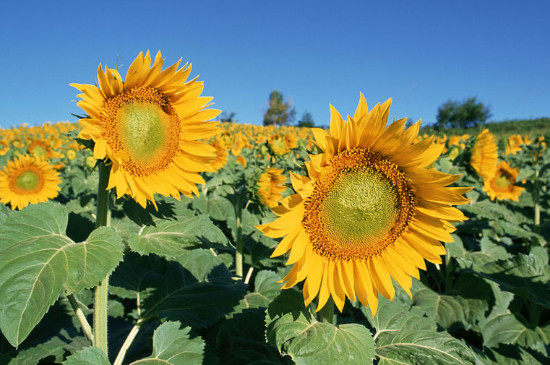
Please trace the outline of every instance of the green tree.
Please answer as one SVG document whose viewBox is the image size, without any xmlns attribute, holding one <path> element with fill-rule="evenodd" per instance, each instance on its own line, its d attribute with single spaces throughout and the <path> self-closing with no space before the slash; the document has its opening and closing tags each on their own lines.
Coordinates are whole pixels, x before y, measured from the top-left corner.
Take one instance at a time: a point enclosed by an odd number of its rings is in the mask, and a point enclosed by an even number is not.
<svg viewBox="0 0 550 365">
<path fill-rule="evenodd" d="M 312 128 L 315 126 L 314 121 L 312 115 L 308 112 L 304 112 L 298 124 L 299 127 L 305 127 Z"/>
<path fill-rule="evenodd" d="M 228 113 L 225 111 L 224 111 L 220 114 L 219 118 L 220 122 L 225 123 L 230 123 L 239 122 L 235 118 L 236 113 L 234 112 Z"/>
<path fill-rule="evenodd" d="M 474 127 L 484 123 L 491 115 L 489 107 L 478 101 L 476 97 L 470 97 L 461 102 L 449 100 L 438 108 L 437 123 L 438 128 L 465 128 Z"/>
<path fill-rule="evenodd" d="M 274 89 L 270 94 L 268 102 L 269 106 L 267 110 L 264 115 L 264 125 L 266 126 L 270 125 L 281 126 L 290 124 L 294 121 L 295 115 L 295 111 L 292 103 L 287 100 L 285 103 L 282 93 Z"/>
</svg>

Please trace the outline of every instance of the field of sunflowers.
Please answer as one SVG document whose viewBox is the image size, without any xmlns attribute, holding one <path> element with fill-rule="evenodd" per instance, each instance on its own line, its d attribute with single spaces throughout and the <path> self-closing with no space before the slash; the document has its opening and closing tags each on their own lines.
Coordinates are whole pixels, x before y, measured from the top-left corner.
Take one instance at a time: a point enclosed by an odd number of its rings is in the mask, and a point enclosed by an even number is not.
<svg viewBox="0 0 550 365">
<path fill-rule="evenodd" d="M 419 122 L 405 128 L 406 118 L 388 122 L 391 100 L 371 107 L 360 94 L 357 110 L 345 118 L 331 106 L 329 130 L 215 123 L 219 111 L 210 108 L 211 98 L 201 96 L 202 82 L 189 78 L 190 66 L 176 64 L 164 69 L 160 52 L 153 61 L 148 53 L 135 59 L 124 78 L 115 70 L 99 67 L 96 85 L 75 84 L 84 114 L 79 121 L 15 127 L 0 131 L 0 364 L 335 364 L 548 364 L 550 353 L 550 273 L 548 243 L 550 236 L 550 152 L 547 137 L 531 130 L 521 135 L 496 135 L 483 128 L 464 135 L 424 136 Z"/>
</svg>

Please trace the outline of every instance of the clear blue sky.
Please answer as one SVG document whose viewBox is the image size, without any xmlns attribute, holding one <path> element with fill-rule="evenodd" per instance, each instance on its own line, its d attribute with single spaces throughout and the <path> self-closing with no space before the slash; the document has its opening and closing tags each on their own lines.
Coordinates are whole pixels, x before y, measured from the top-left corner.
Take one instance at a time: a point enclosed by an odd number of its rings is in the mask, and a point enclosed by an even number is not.
<svg viewBox="0 0 550 365">
<path fill-rule="evenodd" d="M 235 114 L 241 123 L 261 124 L 269 93 L 276 88 L 294 102 L 298 118 L 307 110 L 318 124 L 328 124 L 330 103 L 344 115 L 353 114 L 362 90 L 370 106 L 393 97 L 390 119 L 408 117 L 430 124 L 435 121 L 438 106 L 450 99 L 460 100 L 473 95 L 491 107 L 493 120 L 550 116 L 550 2 L 546 0 L 521 2 L 517 1 L 300 1 L 234 0 L 216 1 L 19 1 L 4 2 L 0 17 L 0 127 L 7 127 L 25 122 L 34 125 L 49 121 L 76 120 L 70 113 L 82 113 L 75 103 L 77 91 L 69 83 L 94 83 L 98 63 L 114 67 L 118 58 L 122 75 L 140 51 L 162 52 L 167 66 L 181 58 L 194 64 L 192 74 L 206 83 L 203 95 L 213 96 L 216 108 Z"/>
</svg>

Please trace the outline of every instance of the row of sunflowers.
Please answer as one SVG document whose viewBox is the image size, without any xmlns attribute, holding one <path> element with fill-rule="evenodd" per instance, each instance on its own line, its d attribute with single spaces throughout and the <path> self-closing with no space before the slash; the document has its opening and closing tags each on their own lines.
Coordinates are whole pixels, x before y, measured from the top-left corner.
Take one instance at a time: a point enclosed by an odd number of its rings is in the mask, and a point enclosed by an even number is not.
<svg viewBox="0 0 550 365">
<path fill-rule="evenodd" d="M 76 84 L 85 114 L 77 123 L 64 122 L 33 127 L 23 126 L 0 130 L 0 363 L 127 364 L 328 364 L 338 361 L 347 364 L 544 364 L 550 353 L 550 275 L 547 240 L 550 235 L 550 152 L 545 135 L 494 136 L 488 129 L 462 135 L 432 137 L 421 133 L 420 122 L 406 126 L 407 118 L 388 122 L 391 99 L 370 109 L 362 94 L 354 115 L 344 118 L 331 106 L 329 130 L 215 123 L 219 111 L 210 108 L 211 98 L 201 96 L 203 83 L 190 78 L 191 66 L 178 63 L 164 69 L 160 51 L 153 60 L 148 52 L 137 57 L 123 79 L 117 70 L 99 66 L 96 85 Z"/>
<path fill-rule="evenodd" d="M 90 151 L 76 141 L 75 134 L 79 127 L 77 123 L 59 122 L 30 127 L 25 125 L 0 130 L 0 160 L 2 171 L 0 182 L 0 202 L 15 209 L 21 209 L 29 204 L 44 202 L 57 196 L 62 187 L 61 176 L 65 168 L 80 168 L 88 172 L 95 167 L 96 161 Z M 315 148 L 312 132 L 307 128 L 263 126 L 225 123 L 222 127 L 221 133 L 207 142 L 216 149 L 216 155 L 211 163 L 214 170 L 221 170 L 226 164 L 230 155 L 246 169 L 247 163 L 247 156 L 255 161 L 259 159 L 269 159 L 265 166 L 276 165 L 277 160 L 291 157 L 296 164 L 301 163 Z M 485 183 L 484 189 L 492 199 L 508 199 L 517 200 L 523 188 L 514 184 L 519 173 L 518 167 L 513 167 L 506 161 L 502 161 L 497 165 L 497 151 L 500 144 L 502 156 L 516 155 L 528 146 L 541 151 L 546 149 L 545 136 L 513 135 L 497 139 L 488 130 L 484 130 L 475 137 L 474 143 L 477 147 L 466 152 L 471 154 L 470 165 L 483 179 Z M 284 190 L 284 170 L 269 166 L 258 179 L 256 192 L 264 205 L 271 207 L 276 206 Z M 452 161 L 465 151 L 467 142 L 472 139 L 469 134 L 435 137 L 434 143 L 444 145 L 442 153 Z M 533 157 L 535 161 L 542 152 L 534 152 Z M 418 140 L 429 139 L 428 135 L 418 136 Z M 487 168 L 488 160 L 494 167 Z M 45 181 L 43 185 L 37 183 L 41 180 Z"/>
</svg>

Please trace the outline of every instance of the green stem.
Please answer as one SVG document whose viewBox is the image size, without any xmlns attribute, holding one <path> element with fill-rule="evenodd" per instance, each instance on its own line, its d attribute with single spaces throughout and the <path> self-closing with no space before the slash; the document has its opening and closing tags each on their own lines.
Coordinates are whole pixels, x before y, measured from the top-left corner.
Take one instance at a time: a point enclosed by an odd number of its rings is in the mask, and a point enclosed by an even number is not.
<svg viewBox="0 0 550 365">
<path fill-rule="evenodd" d="M 76 299 L 73 294 L 68 294 L 67 297 L 73 310 L 75 313 L 84 333 L 90 342 L 94 343 L 92 329 L 85 316 Z"/>
<path fill-rule="evenodd" d="M 335 319 L 334 312 L 334 303 L 331 297 L 330 296 L 327 302 L 323 308 L 319 311 L 319 321 L 329 323 L 334 325 L 334 317 Z"/>
<path fill-rule="evenodd" d="M 107 312 L 108 304 L 108 291 L 109 275 L 95 288 L 94 301 L 94 346 L 102 350 L 108 356 L 108 339 L 107 320 L 108 316 Z M 96 227 L 110 226 L 110 211 L 109 207 L 110 199 L 110 193 L 107 189 L 110 172 L 110 164 L 108 167 L 103 161 L 99 163 L 99 179 L 97 196 Z"/>
<path fill-rule="evenodd" d="M 121 365 L 125 357 L 127 351 L 131 345 L 133 341 L 137 335 L 144 321 L 141 319 L 137 321 L 137 322 L 133 327 L 128 335 L 121 348 L 113 364 L 114 365 Z"/>
<path fill-rule="evenodd" d="M 538 230 L 540 225 L 540 183 L 538 179 L 535 182 L 533 198 L 534 202 L 534 219 L 535 229 Z"/>
<path fill-rule="evenodd" d="M 245 192 L 241 190 L 238 196 L 235 209 L 236 221 L 236 248 L 235 259 L 236 275 L 242 278 L 243 274 L 243 249 L 244 243 L 242 239 L 242 221 L 243 201 L 245 194 Z"/>
</svg>

